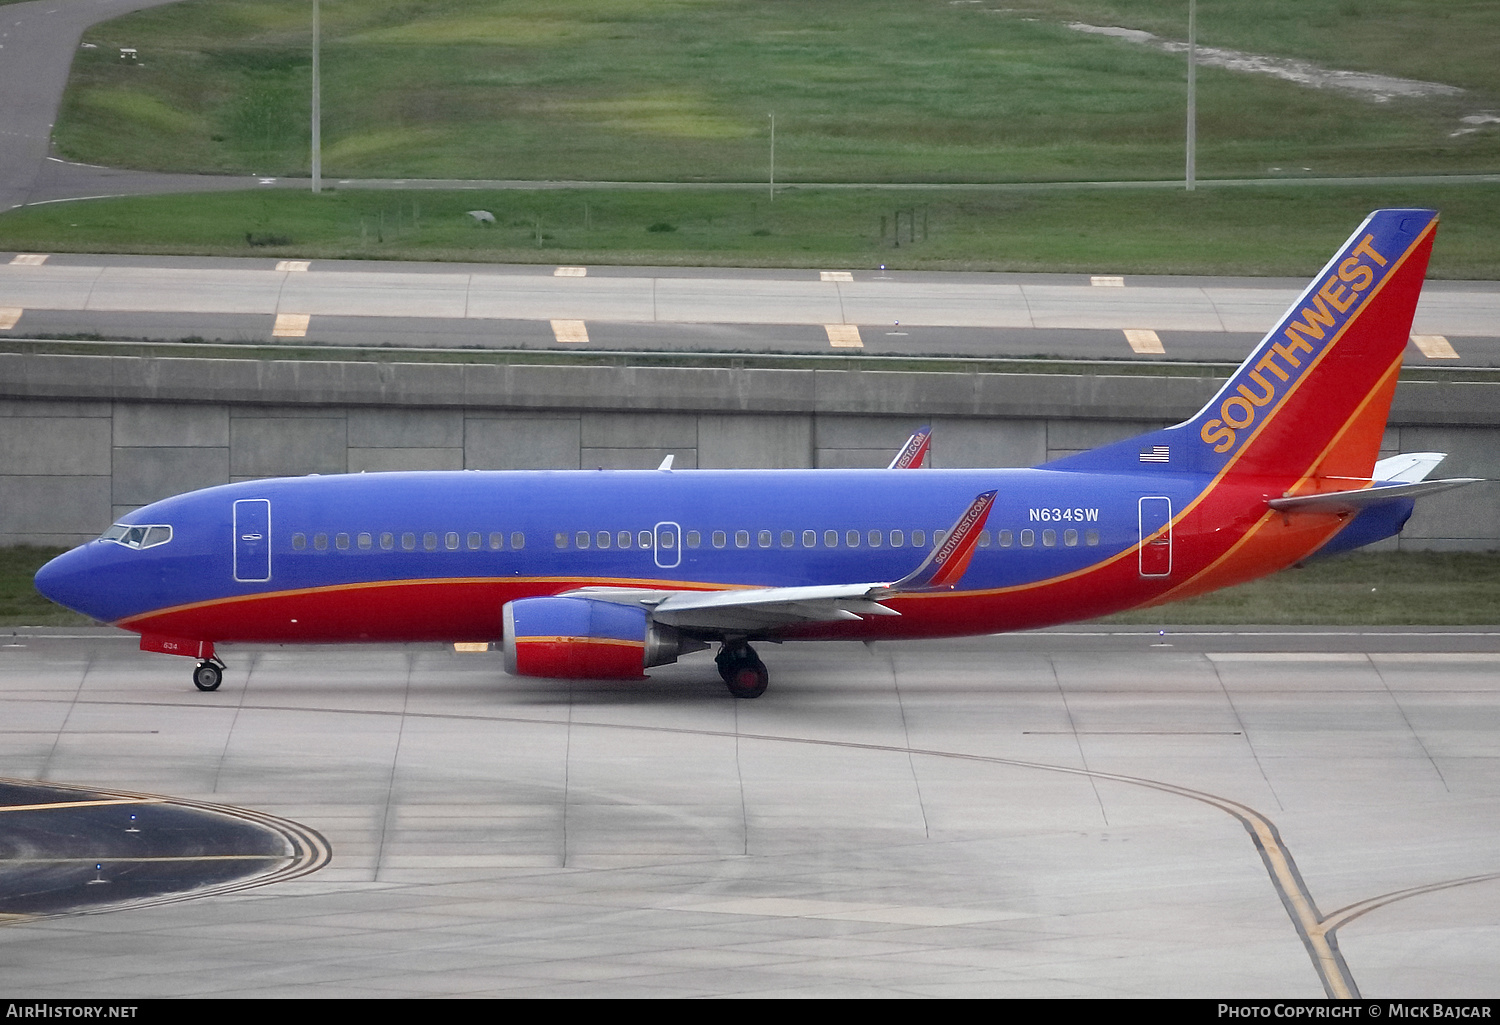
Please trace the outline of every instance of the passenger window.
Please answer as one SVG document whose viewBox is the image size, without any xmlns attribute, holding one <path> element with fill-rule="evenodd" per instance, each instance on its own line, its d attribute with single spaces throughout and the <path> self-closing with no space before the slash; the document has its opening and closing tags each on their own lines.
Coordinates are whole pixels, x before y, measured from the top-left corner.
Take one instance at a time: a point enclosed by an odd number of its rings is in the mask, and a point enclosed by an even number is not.
<svg viewBox="0 0 1500 1025">
<path fill-rule="evenodd" d="M 504 536 L 502 532 L 492 532 L 489 534 L 488 545 L 491 550 L 501 550 L 504 546 Z"/>
<path fill-rule="evenodd" d="M 1077 545 L 1078 541 L 1078 533 L 1076 529 L 1067 529 L 1064 533 L 1064 542 L 1065 546 L 1072 547 Z"/>
<path fill-rule="evenodd" d="M 580 549 L 588 549 L 590 546 L 590 534 L 586 531 L 578 531 L 575 535 L 576 546 Z"/>
<path fill-rule="evenodd" d="M 1021 531 L 1020 539 L 1022 547 L 1030 547 L 1034 546 L 1035 540 L 1035 535 L 1034 530 L 1028 528 Z"/>
<path fill-rule="evenodd" d="M 991 535 L 988 529 L 985 529 L 980 532 L 978 544 L 979 548 L 989 548 L 992 542 Z"/>
<path fill-rule="evenodd" d="M 1091 529 L 1086 532 L 1086 544 L 1089 546 L 1097 546 L 1100 540 L 1098 530 Z"/>
<path fill-rule="evenodd" d="M 750 536 L 748 531 L 740 530 L 735 533 L 735 543 L 737 548 L 747 548 L 750 544 Z"/>
<path fill-rule="evenodd" d="M 383 532 L 380 536 L 380 547 L 384 550 L 391 550 L 394 545 L 394 537 L 392 533 L 388 532 Z"/>
<path fill-rule="evenodd" d="M 824 545 L 829 548 L 834 548 L 838 547 L 839 538 L 839 534 L 837 530 L 826 530 L 824 533 Z"/>
<path fill-rule="evenodd" d="M 757 542 L 760 548 L 769 548 L 772 544 L 772 533 L 768 530 L 760 530 L 757 536 Z"/>
<path fill-rule="evenodd" d="M 568 548 L 568 537 L 566 533 L 560 531 L 555 534 L 555 546 L 559 549 L 564 549 Z"/>
<path fill-rule="evenodd" d="M 314 536 L 313 542 L 315 550 L 322 551 L 327 549 L 328 545 L 328 538 L 326 533 L 319 533 Z"/>
<path fill-rule="evenodd" d="M 795 532 L 791 530 L 783 530 L 780 534 L 780 543 L 782 548 L 790 548 L 794 546 L 795 540 Z"/>
<path fill-rule="evenodd" d="M 401 544 L 403 549 L 407 551 L 413 551 L 416 547 L 416 535 L 412 532 L 403 532 L 401 539 Z"/>
<path fill-rule="evenodd" d="M 882 531 L 878 530 L 871 530 L 867 532 L 867 541 L 870 547 L 881 547 L 883 540 Z"/>
<path fill-rule="evenodd" d="M 922 548 L 926 546 L 926 535 L 924 530 L 913 530 L 911 536 L 911 542 L 913 547 Z"/>
<path fill-rule="evenodd" d="M 905 543 L 904 532 L 898 529 L 890 531 L 890 543 L 892 547 L 898 548 L 903 547 Z"/>
<path fill-rule="evenodd" d="M 511 534 L 510 543 L 513 550 L 522 550 L 525 546 L 525 537 L 523 532 L 514 532 Z"/>
<path fill-rule="evenodd" d="M 676 536 L 674 531 L 668 530 L 664 530 L 659 533 L 660 544 L 663 549 L 670 550 L 676 548 Z"/>
<path fill-rule="evenodd" d="M 436 532 L 425 532 L 423 536 L 423 546 L 426 551 L 435 551 L 438 546 L 438 540 Z"/>
<path fill-rule="evenodd" d="M 1055 529 L 1048 528 L 1043 530 L 1043 545 L 1046 547 L 1055 547 L 1057 538 Z"/>
<path fill-rule="evenodd" d="M 937 547 L 941 546 L 948 536 L 948 532 L 945 530 L 937 530 L 933 532 L 933 546 Z"/>
<path fill-rule="evenodd" d="M 1011 547 L 1013 543 L 1013 532 L 1010 530 L 1000 530 L 998 533 L 998 539 L 1000 547 Z"/>
<path fill-rule="evenodd" d="M 601 549 L 606 549 L 610 548 L 612 539 L 610 531 L 597 531 L 596 540 L 596 546 Z"/>
<path fill-rule="evenodd" d="M 720 549 L 725 548 L 727 541 L 727 537 L 725 532 L 721 530 L 713 531 L 712 538 L 713 547 Z"/>
<path fill-rule="evenodd" d="M 631 532 L 627 531 L 619 531 L 616 537 L 617 546 L 622 549 L 628 549 L 631 544 Z"/>
<path fill-rule="evenodd" d="M 356 541 L 358 548 L 362 550 L 371 550 L 373 543 L 373 538 L 371 534 L 367 532 L 362 532 L 358 534 Z"/>
<path fill-rule="evenodd" d="M 444 539 L 445 546 L 449 551 L 459 549 L 459 536 L 457 532 L 447 532 Z"/>
<path fill-rule="evenodd" d="M 294 533 L 292 537 L 292 546 L 294 550 L 304 550 L 306 547 L 306 536 L 302 533 Z"/>
<path fill-rule="evenodd" d="M 649 550 L 653 548 L 653 536 L 652 531 L 637 531 L 637 547 L 643 550 Z"/>
<path fill-rule="evenodd" d="M 341 532 L 335 536 L 335 546 L 340 550 L 348 550 L 350 546 L 350 536 L 346 533 Z"/>
<path fill-rule="evenodd" d="M 467 539 L 467 545 L 470 550 L 479 550 L 482 546 L 483 539 L 479 532 L 469 532 Z"/>
<path fill-rule="evenodd" d="M 687 548 L 695 549 L 699 548 L 701 543 L 701 534 L 697 531 L 690 531 L 685 535 Z"/>
<path fill-rule="evenodd" d="M 817 532 L 813 530 L 804 530 L 802 533 L 802 546 L 808 548 L 815 548 L 817 545 Z"/>
<path fill-rule="evenodd" d="M 848 530 L 845 536 L 845 542 L 848 547 L 855 548 L 859 546 L 860 542 L 860 532 L 857 530 Z"/>
</svg>

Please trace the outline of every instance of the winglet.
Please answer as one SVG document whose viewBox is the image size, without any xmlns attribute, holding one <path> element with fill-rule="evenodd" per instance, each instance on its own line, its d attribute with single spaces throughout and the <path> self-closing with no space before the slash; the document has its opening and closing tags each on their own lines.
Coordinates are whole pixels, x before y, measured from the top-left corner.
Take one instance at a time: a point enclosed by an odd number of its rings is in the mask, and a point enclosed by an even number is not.
<svg viewBox="0 0 1500 1025">
<path fill-rule="evenodd" d="M 889 465 L 887 469 L 916 469 L 922 466 L 930 446 L 931 436 L 931 426 L 925 425 L 912 434 Z"/>
<path fill-rule="evenodd" d="M 923 591 L 955 588 L 967 569 L 998 491 L 992 490 L 977 496 L 955 523 L 941 544 L 934 549 L 917 569 L 900 580 L 887 586 L 889 592 Z"/>
</svg>

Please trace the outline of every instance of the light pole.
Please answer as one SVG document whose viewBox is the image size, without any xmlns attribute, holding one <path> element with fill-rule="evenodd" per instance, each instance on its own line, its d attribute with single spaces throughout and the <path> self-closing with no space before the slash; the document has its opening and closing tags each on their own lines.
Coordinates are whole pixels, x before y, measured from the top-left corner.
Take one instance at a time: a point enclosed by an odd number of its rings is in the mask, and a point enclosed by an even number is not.
<svg viewBox="0 0 1500 1025">
<path fill-rule="evenodd" d="M 311 149 L 312 192 L 316 194 L 321 192 L 320 71 L 320 13 L 319 0 L 313 0 L 312 76 Z"/>
<path fill-rule="evenodd" d="M 1193 191 L 1195 187 L 1196 111 L 1196 49 L 1195 16 L 1196 0 L 1189 0 L 1188 51 L 1187 121 L 1186 132 L 1186 166 L 1185 177 L 1186 191 Z"/>
<path fill-rule="evenodd" d="M 770 168 L 769 175 L 770 201 L 774 201 L 774 176 L 775 144 L 775 127 L 774 112 L 767 115 L 770 119 Z"/>
</svg>

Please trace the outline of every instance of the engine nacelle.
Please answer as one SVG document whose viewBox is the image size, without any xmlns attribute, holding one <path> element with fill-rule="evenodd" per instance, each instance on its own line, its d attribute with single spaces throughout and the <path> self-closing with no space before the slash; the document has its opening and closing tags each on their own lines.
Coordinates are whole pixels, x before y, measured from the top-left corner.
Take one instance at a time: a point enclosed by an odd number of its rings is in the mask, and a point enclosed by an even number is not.
<svg viewBox="0 0 1500 1025">
<path fill-rule="evenodd" d="M 676 629 L 652 622 L 648 611 L 641 607 L 573 597 L 540 597 L 514 600 L 503 606 L 505 669 L 512 675 L 577 679 L 584 678 L 643 679 L 645 668 L 675 662 L 679 655 L 708 647 L 707 643 L 682 636 Z"/>
</svg>

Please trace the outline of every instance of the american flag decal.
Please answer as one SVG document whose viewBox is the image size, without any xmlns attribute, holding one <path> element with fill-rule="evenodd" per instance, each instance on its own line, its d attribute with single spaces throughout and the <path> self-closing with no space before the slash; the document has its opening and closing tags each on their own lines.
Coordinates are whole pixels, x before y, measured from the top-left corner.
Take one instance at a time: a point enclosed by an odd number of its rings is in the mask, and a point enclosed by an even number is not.
<svg viewBox="0 0 1500 1025">
<path fill-rule="evenodd" d="M 1139 455 L 1139 461 L 1143 463 L 1169 463 L 1169 446 L 1158 445 L 1141 451 Z"/>
</svg>

